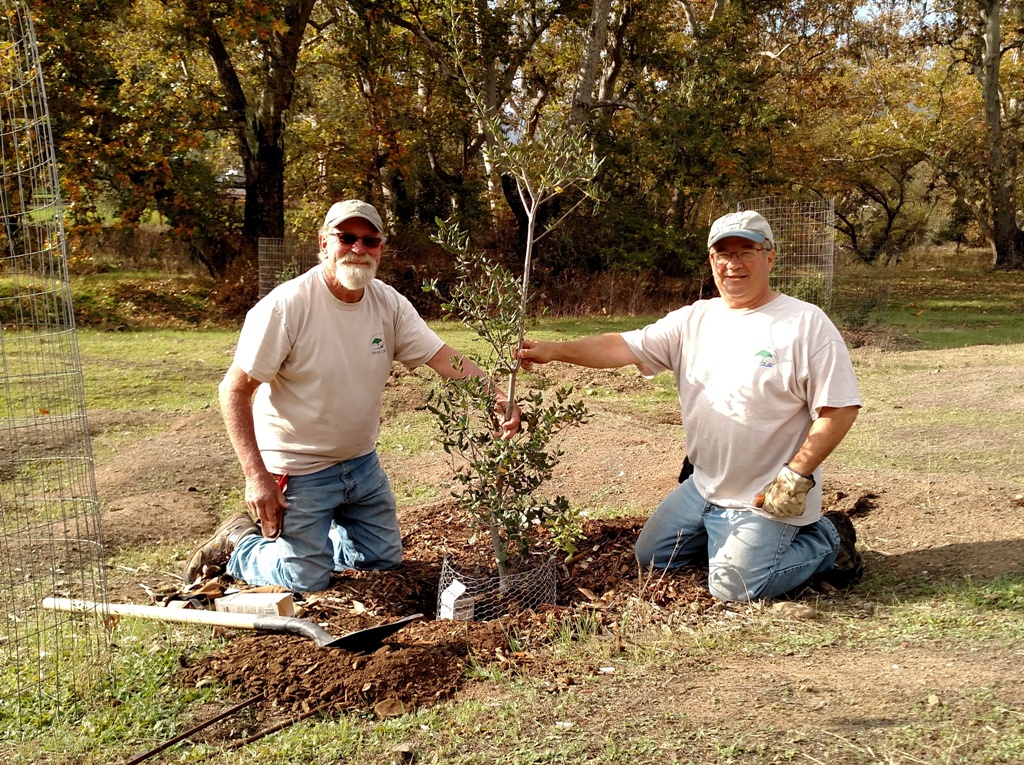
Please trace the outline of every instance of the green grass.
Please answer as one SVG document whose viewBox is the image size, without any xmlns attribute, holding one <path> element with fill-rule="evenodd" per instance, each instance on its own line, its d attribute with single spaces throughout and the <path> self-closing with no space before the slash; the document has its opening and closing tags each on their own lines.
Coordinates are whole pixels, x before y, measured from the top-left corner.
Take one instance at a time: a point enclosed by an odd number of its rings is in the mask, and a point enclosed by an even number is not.
<svg viewBox="0 0 1024 765">
<path fill-rule="evenodd" d="M 203 689 L 185 688 L 169 679 L 189 654 L 209 651 L 221 641 L 210 641 L 210 629 L 172 626 L 124 617 L 110 633 L 113 643 L 106 672 L 94 687 L 78 690 L 67 688 L 59 706 L 42 703 L 30 710 L 22 709 L 20 715 L 22 740 L 19 744 L 17 732 L 5 731 L 0 749 L 0 763 L 62 762 L 111 762 L 111 752 L 132 753 L 154 740 L 170 738 L 189 726 L 190 712 L 199 703 L 216 700 L 223 695 L 223 689 L 208 687 Z M 4 724 L 10 711 L 0 707 L 0 724 Z"/>
<path fill-rule="evenodd" d="M 1024 481 L 1024 448 L 1018 435 L 1024 431 L 1024 381 L 1019 370 L 1024 369 L 1024 344 L 980 348 L 886 352 L 858 349 L 852 353 L 864 406 L 853 429 L 832 457 L 848 465 L 884 470 L 892 469 L 917 476 L 968 473 L 979 476 Z"/>
<path fill-rule="evenodd" d="M 953 348 L 987 344 L 1024 343 L 1024 313 L 1021 309 L 1021 300 L 1024 295 L 1024 272 L 996 271 L 977 263 L 984 257 L 976 251 L 933 261 L 923 254 L 905 260 L 895 270 L 891 301 L 886 316 L 886 326 L 930 349 Z"/>
<path fill-rule="evenodd" d="M 145 332 L 103 332 L 95 330 L 78 330 L 78 336 L 87 409 L 174 411 L 196 411 L 216 405 L 218 385 L 230 363 L 237 332 L 225 331 L 184 331 L 168 330 Z"/>
</svg>

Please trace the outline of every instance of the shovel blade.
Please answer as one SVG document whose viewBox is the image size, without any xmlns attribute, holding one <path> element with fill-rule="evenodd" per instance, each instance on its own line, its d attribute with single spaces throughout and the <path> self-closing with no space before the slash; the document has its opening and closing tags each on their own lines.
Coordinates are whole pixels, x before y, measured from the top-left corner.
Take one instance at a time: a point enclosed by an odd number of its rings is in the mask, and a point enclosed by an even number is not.
<svg viewBox="0 0 1024 765">
<path fill-rule="evenodd" d="M 365 653 L 375 650 L 380 647 L 385 639 L 412 622 L 423 618 L 423 614 L 419 613 L 391 622 L 352 632 L 320 644 L 324 647 L 333 648 L 339 648 L 356 653 Z"/>
</svg>

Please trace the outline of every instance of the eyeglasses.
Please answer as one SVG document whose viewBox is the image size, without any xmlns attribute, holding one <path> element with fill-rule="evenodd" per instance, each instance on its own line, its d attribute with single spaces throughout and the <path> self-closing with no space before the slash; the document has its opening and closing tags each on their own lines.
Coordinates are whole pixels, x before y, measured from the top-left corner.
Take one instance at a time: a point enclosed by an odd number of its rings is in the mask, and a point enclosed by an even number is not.
<svg viewBox="0 0 1024 765">
<path fill-rule="evenodd" d="M 350 247 L 354 246 L 357 242 L 361 241 L 364 247 L 368 249 L 375 249 L 381 246 L 384 241 L 382 237 L 376 236 L 359 236 L 349 232 L 328 232 L 327 236 L 336 236 L 343 245 Z"/>
<path fill-rule="evenodd" d="M 735 257 L 741 262 L 748 263 L 754 260 L 760 254 L 766 251 L 764 248 L 744 248 L 736 251 L 711 251 L 710 254 L 716 263 L 720 265 L 728 264 Z"/>
</svg>

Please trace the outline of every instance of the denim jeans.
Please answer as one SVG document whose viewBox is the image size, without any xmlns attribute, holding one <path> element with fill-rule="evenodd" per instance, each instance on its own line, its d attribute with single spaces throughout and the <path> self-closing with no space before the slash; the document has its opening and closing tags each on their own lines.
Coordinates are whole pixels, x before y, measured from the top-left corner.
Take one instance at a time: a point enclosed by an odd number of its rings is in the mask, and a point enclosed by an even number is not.
<svg viewBox="0 0 1024 765">
<path fill-rule="evenodd" d="M 705 501 L 691 479 L 686 479 L 663 500 L 646 523 L 637 540 L 635 553 L 640 565 L 661 569 L 674 568 L 707 560 L 709 569 L 709 588 L 712 595 L 721 600 L 744 601 L 776 597 L 797 588 L 815 574 L 832 569 L 840 544 L 839 535 L 831 521 L 825 519 L 800 527 L 767 518 L 746 510 L 722 508 Z"/>
<path fill-rule="evenodd" d="M 273 541 L 254 534 L 240 540 L 228 563 L 227 573 L 252 585 L 279 585 L 297 592 L 320 591 L 328 586 L 331 572 L 349 569 L 388 569 L 402 562 L 402 547 L 394 497 L 377 455 L 373 453 L 343 462 L 312 474 L 290 476 L 285 494 L 288 505 L 284 513 L 281 536 Z"/>
</svg>

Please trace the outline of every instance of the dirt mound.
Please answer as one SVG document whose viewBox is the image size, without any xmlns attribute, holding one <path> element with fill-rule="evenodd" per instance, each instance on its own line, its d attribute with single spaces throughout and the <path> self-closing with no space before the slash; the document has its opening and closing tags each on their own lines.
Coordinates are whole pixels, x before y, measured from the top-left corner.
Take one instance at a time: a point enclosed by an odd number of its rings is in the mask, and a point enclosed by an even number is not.
<svg viewBox="0 0 1024 765">
<path fill-rule="evenodd" d="M 640 575 L 632 550 L 643 519 L 590 520 L 585 527 L 585 547 L 558 567 L 557 604 L 483 623 L 436 619 L 438 584 L 444 555 L 453 553 L 453 540 L 471 538 L 471 528 L 456 521 L 457 511 L 453 503 L 436 503 L 402 512 L 401 522 L 409 541 L 406 562 L 394 570 L 382 572 L 345 572 L 334 577 L 329 589 L 300 599 L 301 615 L 337 636 L 423 612 L 425 619 L 406 626 L 370 656 L 317 646 L 306 638 L 289 635 L 246 635 L 232 639 L 229 645 L 183 669 L 180 677 L 185 684 L 203 684 L 216 680 L 237 688 L 244 695 L 264 694 L 263 715 L 297 716 L 316 711 L 330 713 L 346 709 L 372 710 L 384 717 L 448 698 L 464 681 L 466 663 L 529 663 L 533 652 L 561 633 L 571 617 L 587 611 L 601 624 L 614 622 L 614 615 L 635 602 L 652 603 L 670 613 L 685 604 L 684 612 L 693 616 L 721 607 L 706 593 L 706 572 L 696 570 Z M 433 543 L 446 537 L 444 550 Z M 515 635 L 515 651 L 509 644 Z"/>
</svg>

